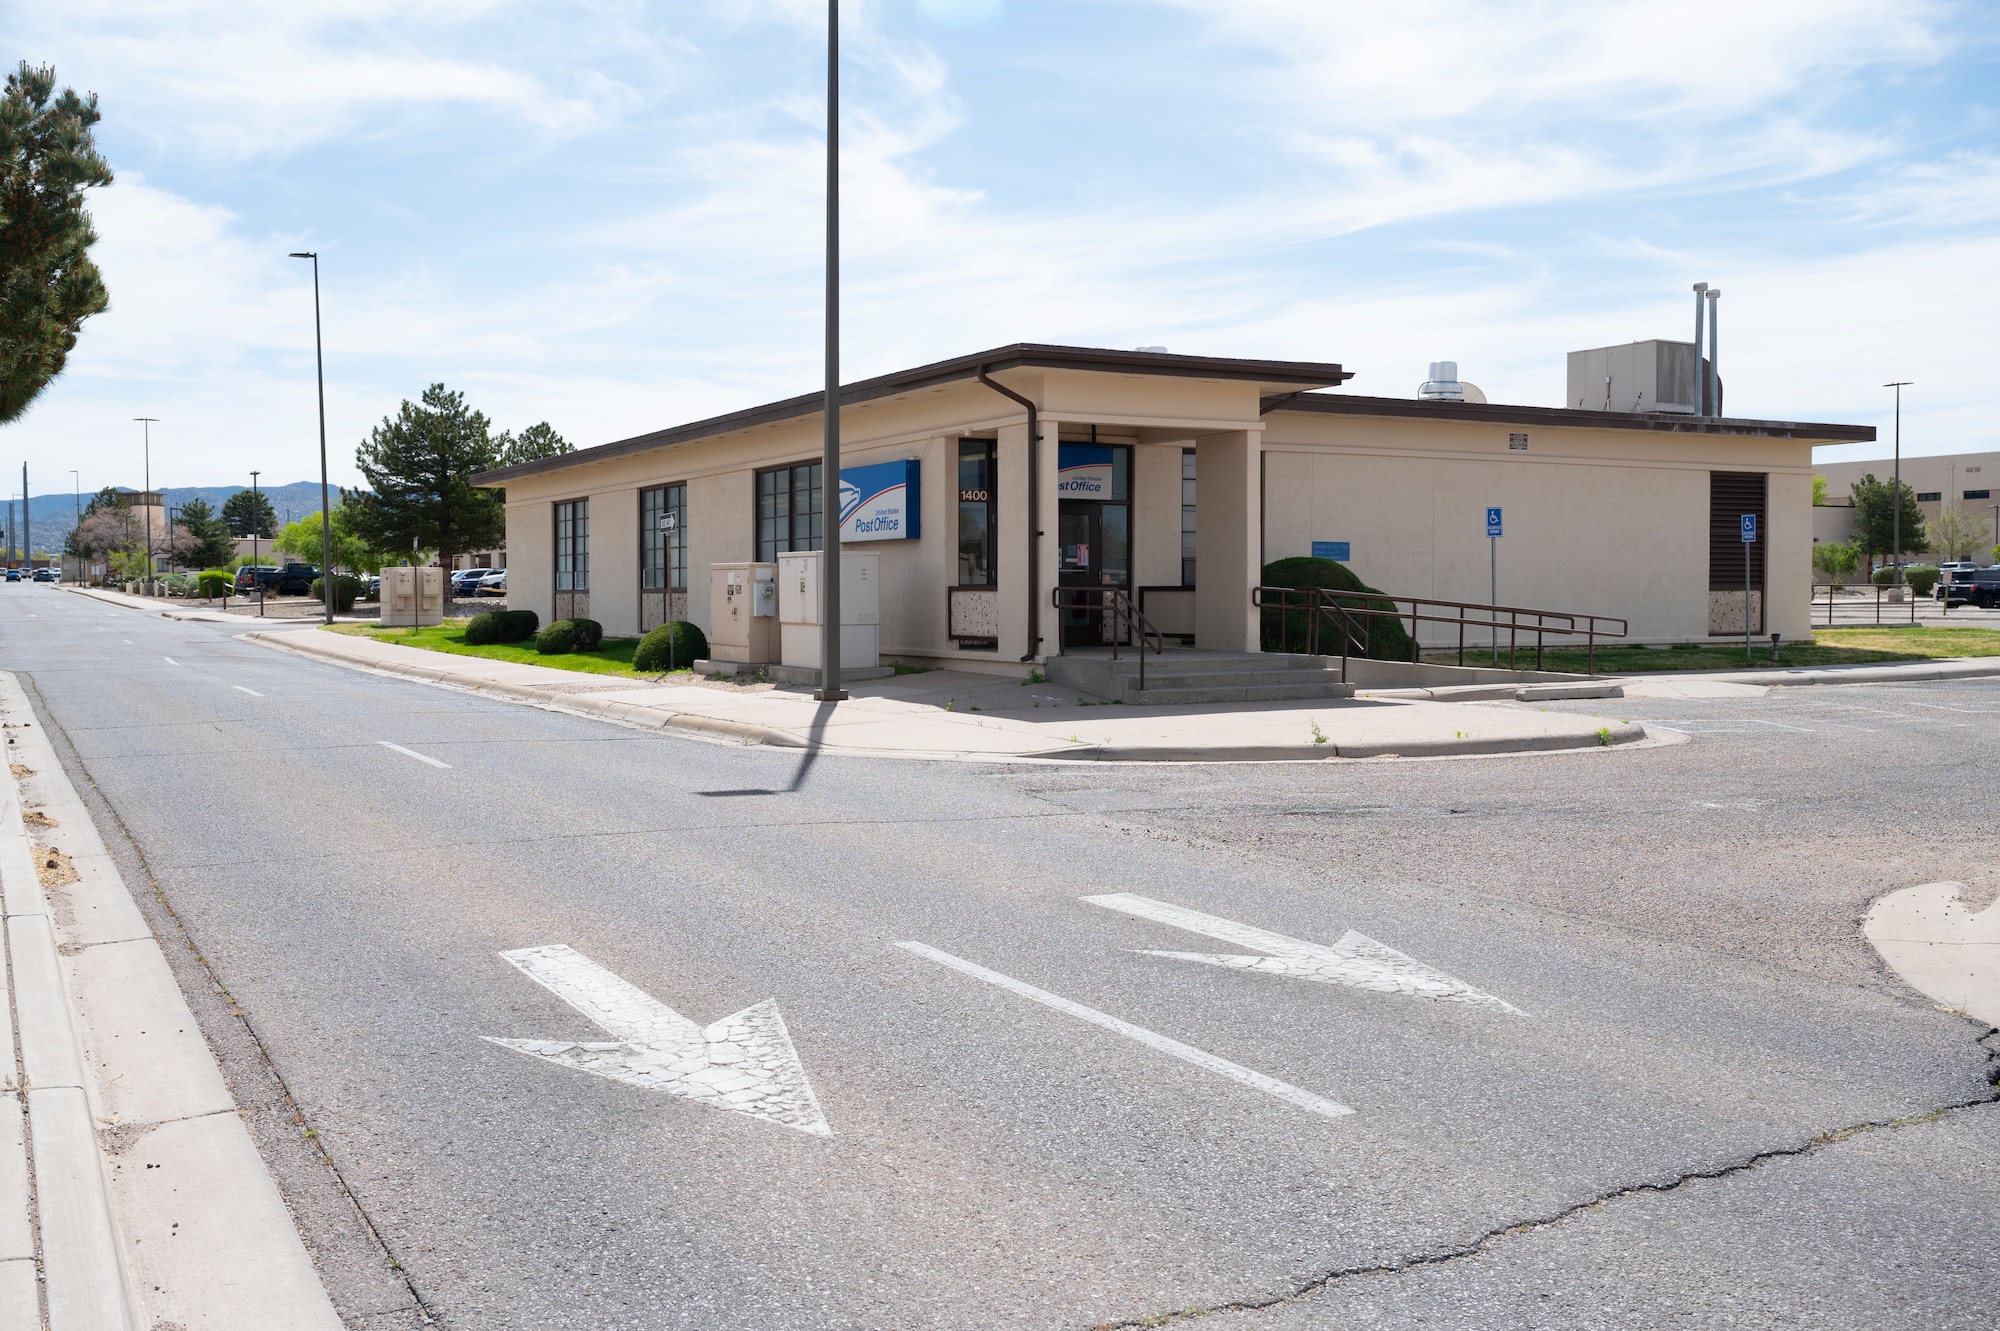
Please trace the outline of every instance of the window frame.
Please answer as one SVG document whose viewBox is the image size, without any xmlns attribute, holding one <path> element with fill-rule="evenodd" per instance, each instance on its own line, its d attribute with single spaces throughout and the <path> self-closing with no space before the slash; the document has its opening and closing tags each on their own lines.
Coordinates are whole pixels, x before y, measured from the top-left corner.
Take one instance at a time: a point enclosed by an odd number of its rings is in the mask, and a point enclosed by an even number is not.
<svg viewBox="0 0 2000 1331">
<path fill-rule="evenodd" d="M 753 485 L 753 529 L 756 539 L 757 563 L 774 563 L 780 554 L 825 548 L 823 462 L 808 460 L 756 470 Z M 803 496 L 811 501 L 807 510 L 800 513 L 798 501 Z M 775 483 L 775 477 L 785 477 L 782 492 Z M 772 512 L 766 513 L 766 498 L 772 500 Z M 783 500 L 784 512 L 776 512 L 779 498 Z"/>
<path fill-rule="evenodd" d="M 954 548 L 957 565 L 957 587 L 998 588 L 997 478 L 997 437 L 961 437 L 958 442 L 955 477 L 957 523 Z M 982 581 L 967 581 L 965 577 L 965 516 L 968 509 L 983 512 L 984 521 L 983 560 L 987 577 Z M 962 483 L 969 448 L 983 453 L 983 460 L 976 455 L 970 460 L 985 467 L 985 485 L 982 499 L 969 500 L 964 497 L 971 492 Z"/>
<path fill-rule="evenodd" d="M 559 592 L 588 592 L 589 585 L 589 496 L 557 502 L 553 506 L 555 560 L 555 590 Z"/>
<path fill-rule="evenodd" d="M 679 481 L 641 489 L 639 496 L 640 520 L 640 583 L 642 592 L 682 592 L 687 590 L 687 524 L 686 481 Z M 659 515 L 670 512 L 676 516 L 676 522 L 670 536 L 663 540 L 658 524 Z M 660 575 L 663 556 L 672 555 L 665 561 L 672 585 L 664 585 Z"/>
</svg>

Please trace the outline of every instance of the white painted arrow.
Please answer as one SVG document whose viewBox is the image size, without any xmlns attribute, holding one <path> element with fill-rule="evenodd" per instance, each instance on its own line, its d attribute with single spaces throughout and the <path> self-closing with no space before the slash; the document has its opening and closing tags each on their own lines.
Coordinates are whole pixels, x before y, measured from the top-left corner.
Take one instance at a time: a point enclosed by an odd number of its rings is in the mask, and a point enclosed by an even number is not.
<svg viewBox="0 0 2000 1331">
<path fill-rule="evenodd" d="M 1405 994 L 1518 1015 L 1522 1010 L 1350 929 L 1332 946 L 1297 939 L 1131 893 L 1082 897 L 1088 903 L 1254 949 L 1267 955 L 1224 955 L 1138 949 L 1146 954 L 1341 985 L 1379 992 Z"/>
<path fill-rule="evenodd" d="M 482 1038 L 555 1064 L 767 1120 L 817 1136 L 832 1136 L 775 1002 L 768 999 L 704 1028 L 564 944 L 501 952 L 500 956 L 616 1038 L 608 1043 Z"/>
</svg>

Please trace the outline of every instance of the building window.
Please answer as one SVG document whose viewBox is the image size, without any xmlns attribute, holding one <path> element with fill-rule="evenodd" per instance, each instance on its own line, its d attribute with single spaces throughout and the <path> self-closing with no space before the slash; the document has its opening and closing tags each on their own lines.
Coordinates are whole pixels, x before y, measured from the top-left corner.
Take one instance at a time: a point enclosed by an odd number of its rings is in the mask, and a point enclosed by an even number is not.
<svg viewBox="0 0 2000 1331">
<path fill-rule="evenodd" d="M 996 552 L 996 440 L 967 438 L 959 440 L 957 495 L 958 523 L 958 562 L 957 585 L 964 587 L 989 587 L 997 585 Z"/>
<path fill-rule="evenodd" d="M 588 535 L 589 531 L 588 498 L 555 504 L 556 540 L 556 591 L 586 591 L 589 585 Z"/>
<path fill-rule="evenodd" d="M 774 562 L 780 553 L 821 550 L 822 546 L 822 499 L 821 464 L 812 461 L 757 472 L 757 504 L 758 562 Z"/>
<path fill-rule="evenodd" d="M 1990 498 L 1990 489 L 1977 489 L 1975 490 L 1965 490 L 1963 497 L 1966 499 L 1986 499 Z"/>
<path fill-rule="evenodd" d="M 1181 504 L 1181 586 L 1191 588 L 1196 584 L 1196 450 L 1184 449 L 1182 453 Z"/>
<path fill-rule="evenodd" d="M 684 482 L 643 490 L 640 495 L 641 587 L 645 591 L 687 590 L 686 549 L 686 488 Z M 671 526 L 664 526 L 662 519 L 672 518 Z M 671 588 L 666 584 L 670 570 Z"/>
<path fill-rule="evenodd" d="M 1915 497 L 1918 502 L 1938 502 L 1941 498 L 1941 492 L 1918 492 Z"/>
</svg>

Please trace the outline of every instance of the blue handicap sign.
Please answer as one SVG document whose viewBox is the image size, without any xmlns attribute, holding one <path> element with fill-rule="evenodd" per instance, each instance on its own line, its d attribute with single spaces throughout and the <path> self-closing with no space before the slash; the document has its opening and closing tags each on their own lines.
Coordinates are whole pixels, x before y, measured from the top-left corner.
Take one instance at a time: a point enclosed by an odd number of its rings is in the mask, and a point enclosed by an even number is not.
<svg viewBox="0 0 2000 1331">
<path fill-rule="evenodd" d="M 1486 507 L 1486 525 L 1488 538 L 1498 538 L 1502 536 L 1502 509 L 1498 507 Z"/>
<path fill-rule="evenodd" d="M 1741 540 L 1745 543 L 1754 543 L 1757 539 L 1757 518 L 1755 514 L 1743 514 L 1741 518 Z"/>
</svg>

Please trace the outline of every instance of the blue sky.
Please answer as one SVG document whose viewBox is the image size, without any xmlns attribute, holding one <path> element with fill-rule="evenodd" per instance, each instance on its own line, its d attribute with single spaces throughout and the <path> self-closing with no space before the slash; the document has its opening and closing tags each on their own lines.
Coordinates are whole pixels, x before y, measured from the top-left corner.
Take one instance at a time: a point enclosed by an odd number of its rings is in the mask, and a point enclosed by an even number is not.
<svg viewBox="0 0 2000 1331">
<path fill-rule="evenodd" d="M 1689 337 L 1693 280 L 1722 287 L 1722 363 L 1731 414 L 1888 425 L 1887 379 L 1908 379 L 1903 435 L 1910 453 L 2000 448 L 1990 403 L 2000 271 L 2000 5 L 1878 0 L 1357 4 L 1336 0 L 867 0 L 844 8 L 845 371 L 853 379 L 1016 339 L 1337 361 L 1358 372 L 1351 391 L 1412 396 L 1429 360 L 1451 358 L 1496 401 L 1559 405 L 1566 351 L 1643 337 Z M 322 250 L 333 478 L 353 482 L 353 446 L 402 399 L 441 379 L 509 428 L 545 419 L 584 446 L 813 388 L 819 374 L 824 5 L 805 0 L 531 4 L 484 0 L 291 0 L 281 5 L 179 0 L 3 1 L 8 47 L 102 98 L 101 144 L 120 178 L 93 203 L 114 309 L 87 325 L 66 377 L 1 438 L 0 467 L 32 463 L 35 491 L 139 481 L 139 415 L 155 415 L 154 483 L 215 484 L 316 475 L 309 273 L 287 250 Z"/>
</svg>

